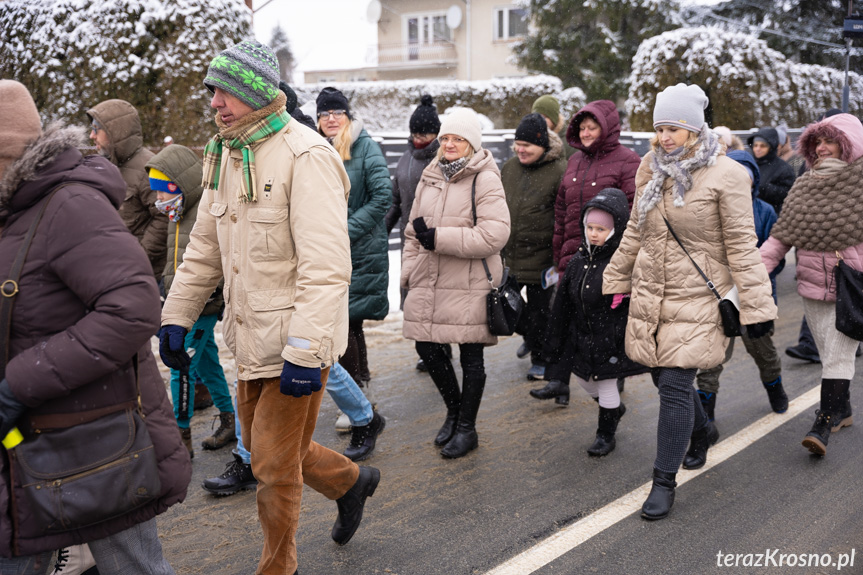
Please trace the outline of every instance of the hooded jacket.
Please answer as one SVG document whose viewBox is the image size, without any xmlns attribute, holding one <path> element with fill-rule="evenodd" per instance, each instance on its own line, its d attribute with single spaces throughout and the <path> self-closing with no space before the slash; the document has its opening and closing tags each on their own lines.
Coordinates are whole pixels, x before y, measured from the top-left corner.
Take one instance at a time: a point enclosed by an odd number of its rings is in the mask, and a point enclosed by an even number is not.
<svg viewBox="0 0 863 575">
<path fill-rule="evenodd" d="M 645 215 L 643 227 L 639 228 L 638 199 L 652 178 L 653 150 L 643 159 L 636 178 L 638 192 L 626 231 L 603 276 L 603 294 L 631 293 L 630 308 L 626 337 L 626 353 L 629 358 L 648 367 L 711 368 L 723 363 L 727 344 L 720 318 L 717 299 L 695 269 L 691 260 L 672 236 L 663 220 L 665 216 L 681 241 L 720 294 L 726 294 L 735 284 L 739 291 L 741 324 L 746 325 L 773 320 L 778 316 L 767 272 L 757 251 L 749 178 L 744 168 L 720 152 L 713 165 L 696 169 L 691 173 L 692 187 L 685 193 L 683 207 L 674 206 L 674 180 L 665 178 L 659 203 Z"/>
<path fill-rule="evenodd" d="M 436 139 L 424 148 L 420 149 L 415 148 L 412 141 L 408 143 L 409 147 L 400 158 L 396 168 L 393 180 L 392 203 L 385 218 L 387 234 L 391 232 L 396 223 L 399 222 L 399 231 L 402 249 L 404 249 L 405 237 L 405 230 L 409 221 L 409 216 L 415 196 L 417 186 L 424 170 L 434 159 L 441 143 Z"/>
<path fill-rule="evenodd" d="M 344 167 L 350 180 L 350 195 L 348 201 L 348 228 L 351 244 L 351 257 L 352 269 L 350 291 L 349 315 L 351 320 L 371 319 L 376 320 L 384 319 L 389 311 L 388 292 L 388 274 L 389 270 L 388 239 L 384 220 L 392 201 L 392 185 L 386 162 L 380 147 L 366 132 L 361 121 L 355 117 L 352 122 L 352 132 L 351 159 L 344 162 Z"/>
<path fill-rule="evenodd" d="M 160 279 L 166 262 L 166 242 L 168 223 L 168 218 L 155 207 L 156 193 L 150 189 L 146 164 L 155 154 L 143 147 L 143 136 L 139 117 L 136 109 L 126 101 L 114 99 L 101 102 L 86 112 L 91 120 L 96 120 L 105 131 L 110 141 L 110 150 L 106 150 L 109 161 L 119 168 L 126 183 L 126 193 L 119 210 L 122 218 L 128 229 L 139 241 L 147 254 L 157 281 Z"/>
<path fill-rule="evenodd" d="M 603 190 L 584 205 L 585 218 L 591 208 L 600 209 L 611 214 L 614 220 L 614 231 L 603 246 L 591 246 L 586 239 L 571 259 L 554 300 L 545 352 L 552 362 L 567 361 L 573 373 L 585 380 L 603 380 L 645 373 L 649 369 L 629 359 L 625 351 L 625 340 L 629 303 L 628 298 L 615 308 L 611 309 L 614 294 L 603 295 L 603 273 L 620 242 L 626 228 L 629 212 L 628 200 L 622 191 L 612 188 Z M 582 218 L 582 231 L 585 226 Z"/>
<path fill-rule="evenodd" d="M 184 499 L 191 474 L 190 457 L 181 442 L 163 382 L 150 349 L 150 339 L 158 327 L 159 294 L 146 256 L 117 213 L 126 189 L 120 173 L 107 159 L 95 155 L 84 158 L 76 148 L 84 143 L 80 129 L 49 127 L 4 174 L 0 195 L 9 199 L 10 215 L 0 235 L 0 275 L 7 277 L 29 226 L 51 190 L 60 184 L 67 184 L 53 195 L 35 234 L 19 281 L 20 291 L 13 305 L 10 336 L 10 357 L 5 374 L 15 397 L 29 408 L 17 425 L 26 436 L 30 431 L 29 416 L 49 414 L 79 414 L 136 400 L 134 354 L 139 354 L 138 378 L 145 423 L 155 447 L 162 490 L 158 499 L 126 514 L 82 529 L 31 539 L 16 538 L 10 517 L 8 458 L 0 457 L 0 556 L 27 555 L 103 538 L 150 519 Z"/>
<path fill-rule="evenodd" d="M 567 168 L 559 188 L 555 205 L 555 216 L 553 246 L 553 260 L 562 274 L 568 261 L 581 245 L 581 207 L 600 191 L 611 187 L 620 189 L 626 194 L 631 206 L 635 193 L 635 175 L 641 160 L 636 153 L 621 145 L 619 141 L 620 129 L 619 115 L 613 101 L 599 100 L 588 104 L 572 117 L 567 132 L 567 142 L 579 151 L 569 158 Z M 586 116 L 593 117 L 603 130 L 598 139 L 588 147 L 581 143 L 578 126 Z"/>
<path fill-rule="evenodd" d="M 510 213 L 511 229 L 509 239 L 503 252 L 506 264 L 521 284 L 540 284 L 543 271 L 553 265 L 552 243 L 554 226 L 554 204 L 561 179 L 566 169 L 566 161 L 563 155 L 562 140 L 553 132 L 549 132 L 550 149 L 533 164 L 523 165 L 516 156 L 506 162 L 500 172 Z"/>
<path fill-rule="evenodd" d="M 169 292 L 177 269 L 182 263 L 184 254 L 197 218 L 199 204 L 203 193 L 202 182 L 202 162 L 192 150 L 181 145 L 175 144 L 164 148 L 146 164 L 147 173 L 152 168 L 159 170 L 178 185 L 183 195 L 183 210 L 179 221 L 169 223 L 167 241 L 167 260 L 162 277 L 164 296 Z M 207 302 L 201 315 L 210 315 L 219 313 L 223 305 L 222 284 Z"/>
<path fill-rule="evenodd" d="M 773 207 L 778 216 L 781 211 L 782 204 L 795 180 L 795 175 L 793 170 L 785 161 L 778 157 L 779 136 L 777 131 L 772 128 L 763 128 L 747 139 L 747 146 L 751 147 L 756 137 L 762 138 L 768 143 L 769 151 L 764 157 L 755 159 L 760 171 L 759 193 L 761 199 Z"/>
<path fill-rule="evenodd" d="M 497 343 L 497 337 L 490 333 L 487 323 L 486 297 L 491 289 L 481 261 L 485 257 L 495 286 L 502 281 L 502 265 L 500 253 L 508 238 L 510 227 L 509 212 L 497 165 L 491 153 L 481 147 L 462 170 L 446 181 L 437 162 L 433 162 L 424 170 L 410 215 L 410 222 L 421 216 L 429 228 L 435 228 L 435 250 L 428 251 L 418 242 L 412 223 L 407 226 L 400 285 L 408 291 L 404 306 L 403 334 L 405 338 L 417 341 L 441 343 L 482 343 L 490 345 Z M 474 179 L 476 183 L 476 225 L 473 219 L 471 192 Z"/>
</svg>

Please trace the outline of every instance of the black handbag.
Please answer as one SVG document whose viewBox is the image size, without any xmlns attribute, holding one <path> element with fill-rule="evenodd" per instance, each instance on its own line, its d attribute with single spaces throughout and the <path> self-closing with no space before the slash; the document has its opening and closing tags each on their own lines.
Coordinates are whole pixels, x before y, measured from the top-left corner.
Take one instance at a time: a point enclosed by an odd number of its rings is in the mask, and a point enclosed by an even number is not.
<svg viewBox="0 0 863 575">
<path fill-rule="evenodd" d="M 719 312 L 725 336 L 730 337 L 742 336 L 742 328 L 739 316 L 739 310 L 735 302 L 727 297 L 723 298 L 716 289 L 714 284 L 704 273 L 689 253 L 676 234 L 666 218 L 662 216 L 666 225 L 673 237 L 689 258 L 699 273 L 705 281 L 707 286 L 713 294 L 717 297 Z"/>
<path fill-rule="evenodd" d="M 863 341 L 863 272 L 855 270 L 845 263 L 837 251 L 836 255 L 839 259 L 834 269 L 834 279 L 836 287 L 836 329 L 847 336 L 858 341 Z"/>
<path fill-rule="evenodd" d="M 13 538 L 32 539 L 94 525 L 125 514 L 159 497 L 161 488 L 154 445 L 145 424 L 138 380 L 138 355 L 133 358 L 136 396 L 126 402 L 82 412 L 55 414 L 25 414 L 18 423 L 24 440 L 7 452 L 11 487 Z M 8 361 L 12 306 L 19 289 L 18 281 L 35 232 L 56 188 L 44 202 L 31 225 L 13 264 L 9 278 L 0 285 L 0 359 L 0 377 L 4 376 Z"/>
<path fill-rule="evenodd" d="M 486 299 L 487 317 L 487 324 L 492 335 L 501 336 L 508 336 L 514 333 L 526 303 L 521 296 L 517 280 L 514 275 L 510 273 L 508 267 L 504 267 L 502 280 L 499 286 L 495 286 L 486 259 L 481 259 L 487 279 L 491 287 L 491 291 L 487 295 Z M 476 175 L 472 181 L 471 200 L 473 222 L 476 226 L 477 220 L 475 197 L 476 193 Z"/>
</svg>

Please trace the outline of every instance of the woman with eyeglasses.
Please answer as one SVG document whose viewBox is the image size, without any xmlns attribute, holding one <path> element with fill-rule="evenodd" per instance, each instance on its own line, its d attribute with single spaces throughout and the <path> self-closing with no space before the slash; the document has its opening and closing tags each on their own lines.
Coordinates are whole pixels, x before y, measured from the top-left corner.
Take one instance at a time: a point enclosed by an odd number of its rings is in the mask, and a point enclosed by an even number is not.
<svg viewBox="0 0 863 575">
<path fill-rule="evenodd" d="M 349 324 L 348 347 L 340 363 L 363 390 L 370 402 L 376 404 L 370 389 L 370 375 L 363 323 L 364 319 L 383 320 L 389 311 L 388 292 L 388 239 L 384 220 L 392 200 L 392 186 L 385 159 L 380 147 L 366 132 L 360 119 L 352 115 L 347 98 L 337 89 L 328 87 L 323 89 L 316 99 L 318 132 L 332 144 L 343 161 L 351 186 L 348 204 L 348 231 L 351 243 L 352 274 L 349 295 Z M 335 425 L 341 431 L 350 431 L 350 420 L 344 414 Z"/>
<path fill-rule="evenodd" d="M 486 380 L 483 356 L 484 346 L 497 344 L 497 337 L 490 333 L 487 323 L 486 296 L 491 289 L 482 262 L 484 258 L 496 286 L 501 282 L 503 270 L 500 253 L 510 234 L 510 218 L 499 170 L 491 153 L 482 147 L 481 125 L 475 112 L 469 109 L 458 109 L 447 114 L 441 124 L 437 157 L 422 173 L 406 230 L 400 286 L 408 290 L 404 306 L 403 336 L 416 341 L 416 348 L 447 407 L 446 419 L 434 441 L 445 458 L 461 458 L 479 445 L 475 424 Z M 458 344 L 463 377 L 461 390 L 451 362 L 444 351 L 447 343 Z"/>
</svg>

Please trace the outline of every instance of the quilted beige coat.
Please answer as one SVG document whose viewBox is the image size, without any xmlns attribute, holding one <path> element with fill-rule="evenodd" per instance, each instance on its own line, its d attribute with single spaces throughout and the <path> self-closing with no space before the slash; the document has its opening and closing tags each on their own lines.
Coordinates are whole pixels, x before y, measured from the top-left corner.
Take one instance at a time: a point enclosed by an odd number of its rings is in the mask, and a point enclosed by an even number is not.
<svg viewBox="0 0 863 575">
<path fill-rule="evenodd" d="M 626 353 L 630 359 L 650 367 L 711 368 L 723 362 L 727 341 L 722 330 L 717 298 L 707 287 L 690 260 L 671 235 L 662 219 L 664 215 L 692 256 L 722 296 L 736 284 L 739 290 L 741 323 L 745 325 L 776 319 L 777 313 L 766 269 L 757 250 L 749 177 L 745 169 L 722 153 L 714 165 L 694 170 L 692 188 L 684 194 L 685 207 L 674 207 L 671 178 L 665 181 L 662 201 L 647 214 L 643 229 L 638 229 L 638 201 L 652 175 L 651 165 L 653 154 L 651 150 L 642 161 L 636 176 L 636 197 L 628 225 L 619 247 L 603 275 L 603 294 L 632 293 L 626 336 Z"/>
<path fill-rule="evenodd" d="M 407 226 L 401 276 L 401 287 L 409 290 L 404 305 L 403 335 L 408 339 L 440 343 L 483 343 L 489 345 L 497 344 L 497 337 L 491 334 L 487 326 L 486 297 L 491 288 L 480 260 L 485 257 L 496 286 L 502 279 L 502 264 L 500 253 L 509 238 L 510 218 L 499 170 L 489 150 L 480 149 L 464 169 L 447 182 L 435 160 L 423 171 L 411 211 L 410 221 L 422 216 L 428 227 L 436 229 L 434 251 L 428 251 L 417 241 L 412 223 Z M 477 224 L 472 223 L 471 189 L 476 178 L 476 202 Z"/>
</svg>

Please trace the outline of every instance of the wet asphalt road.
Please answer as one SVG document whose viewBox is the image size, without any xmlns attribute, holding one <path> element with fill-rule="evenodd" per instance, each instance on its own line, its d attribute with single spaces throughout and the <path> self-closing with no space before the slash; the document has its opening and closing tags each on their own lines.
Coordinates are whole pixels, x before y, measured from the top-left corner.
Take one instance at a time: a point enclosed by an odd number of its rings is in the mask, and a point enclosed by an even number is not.
<svg viewBox="0 0 863 575">
<path fill-rule="evenodd" d="M 428 375 L 416 372 L 413 344 L 400 338 L 397 327 L 384 323 L 367 326 L 372 374 L 380 412 L 388 419 L 374 456 L 364 463 L 380 468 L 383 477 L 375 495 L 368 500 L 362 526 L 348 546 L 338 547 L 328 536 L 336 515 L 336 505 L 307 488 L 304 493 L 298 538 L 299 570 L 302 575 L 395 575 L 482 574 L 649 481 L 655 452 L 658 397 L 647 375 L 629 379 L 622 397 L 628 409 L 619 426 L 616 451 L 600 460 L 585 454 L 596 428 L 597 405 L 576 387 L 568 409 L 529 398 L 528 391 L 537 384 L 523 378 L 529 363 L 514 356 L 521 338 L 507 338 L 487 352 L 488 382 L 478 424 L 480 447 L 463 460 L 443 460 L 431 442 L 445 414 L 442 402 Z M 826 458 L 813 457 L 799 444 L 814 419 L 814 407 L 794 417 L 747 448 L 679 488 L 673 510 L 666 520 L 648 523 L 634 513 L 538 570 L 536 574 L 689 574 L 716 573 L 863 574 L 863 423 L 852 426 L 831 437 Z M 198 487 L 204 478 L 220 473 L 230 456 L 227 449 L 215 452 L 197 451 L 188 499 L 158 518 L 166 555 L 179 574 L 245 575 L 253 573 L 262 546 L 253 491 L 222 498 L 210 497 Z M 723 374 L 717 406 L 717 423 L 724 440 L 771 412 L 755 366 L 738 341 L 733 359 Z M 716 553 L 757 554 L 766 550 L 781 554 L 832 554 L 833 559 L 855 550 L 854 567 L 718 567 Z M 780 352 L 795 343 L 803 308 L 793 280 L 793 264 L 779 278 L 780 317 L 774 339 Z M 782 354 L 784 384 L 791 400 L 819 385 L 820 366 L 794 360 Z M 340 451 L 347 447 L 348 436 L 335 433 L 336 406 L 325 398 L 315 440 Z M 196 444 L 210 433 L 212 408 L 192 421 Z M 852 384 L 852 404 L 863 410 L 860 388 L 863 359 L 857 359 L 858 374 Z"/>
</svg>

